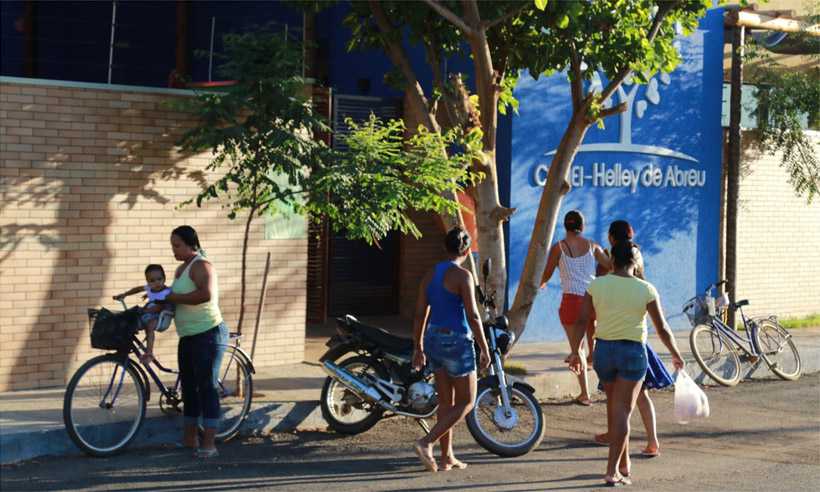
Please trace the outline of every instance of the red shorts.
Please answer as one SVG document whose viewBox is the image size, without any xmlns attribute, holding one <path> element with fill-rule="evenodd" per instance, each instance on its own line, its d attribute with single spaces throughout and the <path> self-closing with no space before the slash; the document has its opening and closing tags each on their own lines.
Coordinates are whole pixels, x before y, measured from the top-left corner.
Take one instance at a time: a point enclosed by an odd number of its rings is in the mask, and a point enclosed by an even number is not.
<svg viewBox="0 0 820 492">
<path fill-rule="evenodd" d="M 574 294 L 564 293 L 561 302 L 559 309 L 559 318 L 562 324 L 566 326 L 571 326 L 575 324 L 579 317 L 584 297 Z M 590 328 L 594 326 L 595 318 L 594 312 L 592 312 L 586 328 Z"/>
</svg>

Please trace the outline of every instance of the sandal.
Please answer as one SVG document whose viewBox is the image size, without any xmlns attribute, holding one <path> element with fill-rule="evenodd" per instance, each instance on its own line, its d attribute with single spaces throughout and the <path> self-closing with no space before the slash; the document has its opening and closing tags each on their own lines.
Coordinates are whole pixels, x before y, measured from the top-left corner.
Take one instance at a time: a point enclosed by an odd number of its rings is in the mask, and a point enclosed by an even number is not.
<svg viewBox="0 0 820 492">
<path fill-rule="evenodd" d="M 625 477 L 620 476 L 612 477 L 608 475 L 604 477 L 604 485 L 608 487 L 619 487 L 631 484 L 631 481 L 626 482 Z"/>
<path fill-rule="evenodd" d="M 197 448 L 195 452 L 195 457 L 203 459 L 214 458 L 219 456 L 219 452 L 218 452 L 217 448 Z"/>
<path fill-rule="evenodd" d="M 654 448 L 646 447 L 641 451 L 641 455 L 648 458 L 652 458 L 660 456 L 660 453 L 659 448 Z"/>
<path fill-rule="evenodd" d="M 442 460 L 440 467 L 445 471 L 466 469 L 468 465 L 460 460 L 455 459 L 447 461 Z"/>
<path fill-rule="evenodd" d="M 580 397 L 576 397 L 573 401 L 573 403 L 583 406 L 591 406 L 592 402 L 589 398 L 583 399 L 579 396 Z"/>
</svg>

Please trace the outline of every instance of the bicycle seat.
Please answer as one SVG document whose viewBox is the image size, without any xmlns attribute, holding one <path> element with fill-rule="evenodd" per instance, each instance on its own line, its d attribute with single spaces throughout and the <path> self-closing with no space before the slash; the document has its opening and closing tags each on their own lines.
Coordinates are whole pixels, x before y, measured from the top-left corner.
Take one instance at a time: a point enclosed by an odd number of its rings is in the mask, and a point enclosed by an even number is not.
<svg viewBox="0 0 820 492">
<path fill-rule="evenodd" d="M 734 308 L 738 308 L 749 305 L 750 304 L 749 301 L 744 299 L 736 302 L 733 305 Z"/>
</svg>

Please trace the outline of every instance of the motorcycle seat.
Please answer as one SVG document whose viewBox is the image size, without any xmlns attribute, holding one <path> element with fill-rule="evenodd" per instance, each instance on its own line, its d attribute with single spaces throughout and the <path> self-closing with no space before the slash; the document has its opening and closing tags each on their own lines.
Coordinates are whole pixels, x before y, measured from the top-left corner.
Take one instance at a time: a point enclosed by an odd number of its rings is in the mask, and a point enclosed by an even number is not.
<svg viewBox="0 0 820 492">
<path fill-rule="evenodd" d="M 365 338 L 380 346 L 388 352 L 397 353 L 407 353 L 412 352 L 414 340 L 393 335 L 383 329 L 363 324 L 357 321 L 352 321 L 353 328 L 361 334 Z"/>
</svg>

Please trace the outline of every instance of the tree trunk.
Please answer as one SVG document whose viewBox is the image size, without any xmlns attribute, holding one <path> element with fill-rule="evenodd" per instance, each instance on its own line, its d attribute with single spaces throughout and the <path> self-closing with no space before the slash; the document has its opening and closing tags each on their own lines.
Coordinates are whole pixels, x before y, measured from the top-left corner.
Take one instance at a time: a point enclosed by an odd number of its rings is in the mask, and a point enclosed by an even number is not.
<svg viewBox="0 0 820 492">
<path fill-rule="evenodd" d="M 495 295 L 496 313 L 490 313 L 494 316 L 505 308 L 507 273 L 503 225 L 513 211 L 500 205 L 496 161 L 496 137 L 498 117 L 497 109 L 499 89 L 486 32 L 481 26 L 477 5 L 473 2 L 464 8 L 467 22 L 473 26 L 475 34 L 469 38 L 474 61 L 481 125 L 483 133 L 482 149 L 486 156 L 482 163 L 481 169 L 486 175 L 476 188 L 476 218 L 480 264 L 490 257 L 493 268 L 483 288 L 485 293 Z"/>
<path fill-rule="evenodd" d="M 511 328 L 516 335 L 516 339 L 520 339 L 540 285 L 540 279 L 546 264 L 547 256 L 552 240 L 562 199 L 566 191 L 565 185 L 572 162 L 589 126 L 584 110 L 574 114 L 553 158 L 542 194 L 527 255 L 513 304 L 508 314 Z"/>
<path fill-rule="evenodd" d="M 245 310 L 246 286 L 247 257 L 247 253 L 249 241 L 249 233 L 251 224 L 258 207 L 254 206 L 250 210 L 246 223 L 243 240 L 242 254 L 241 271 L 240 299 L 239 316 L 236 329 L 237 333 L 241 334 Z"/>
</svg>

